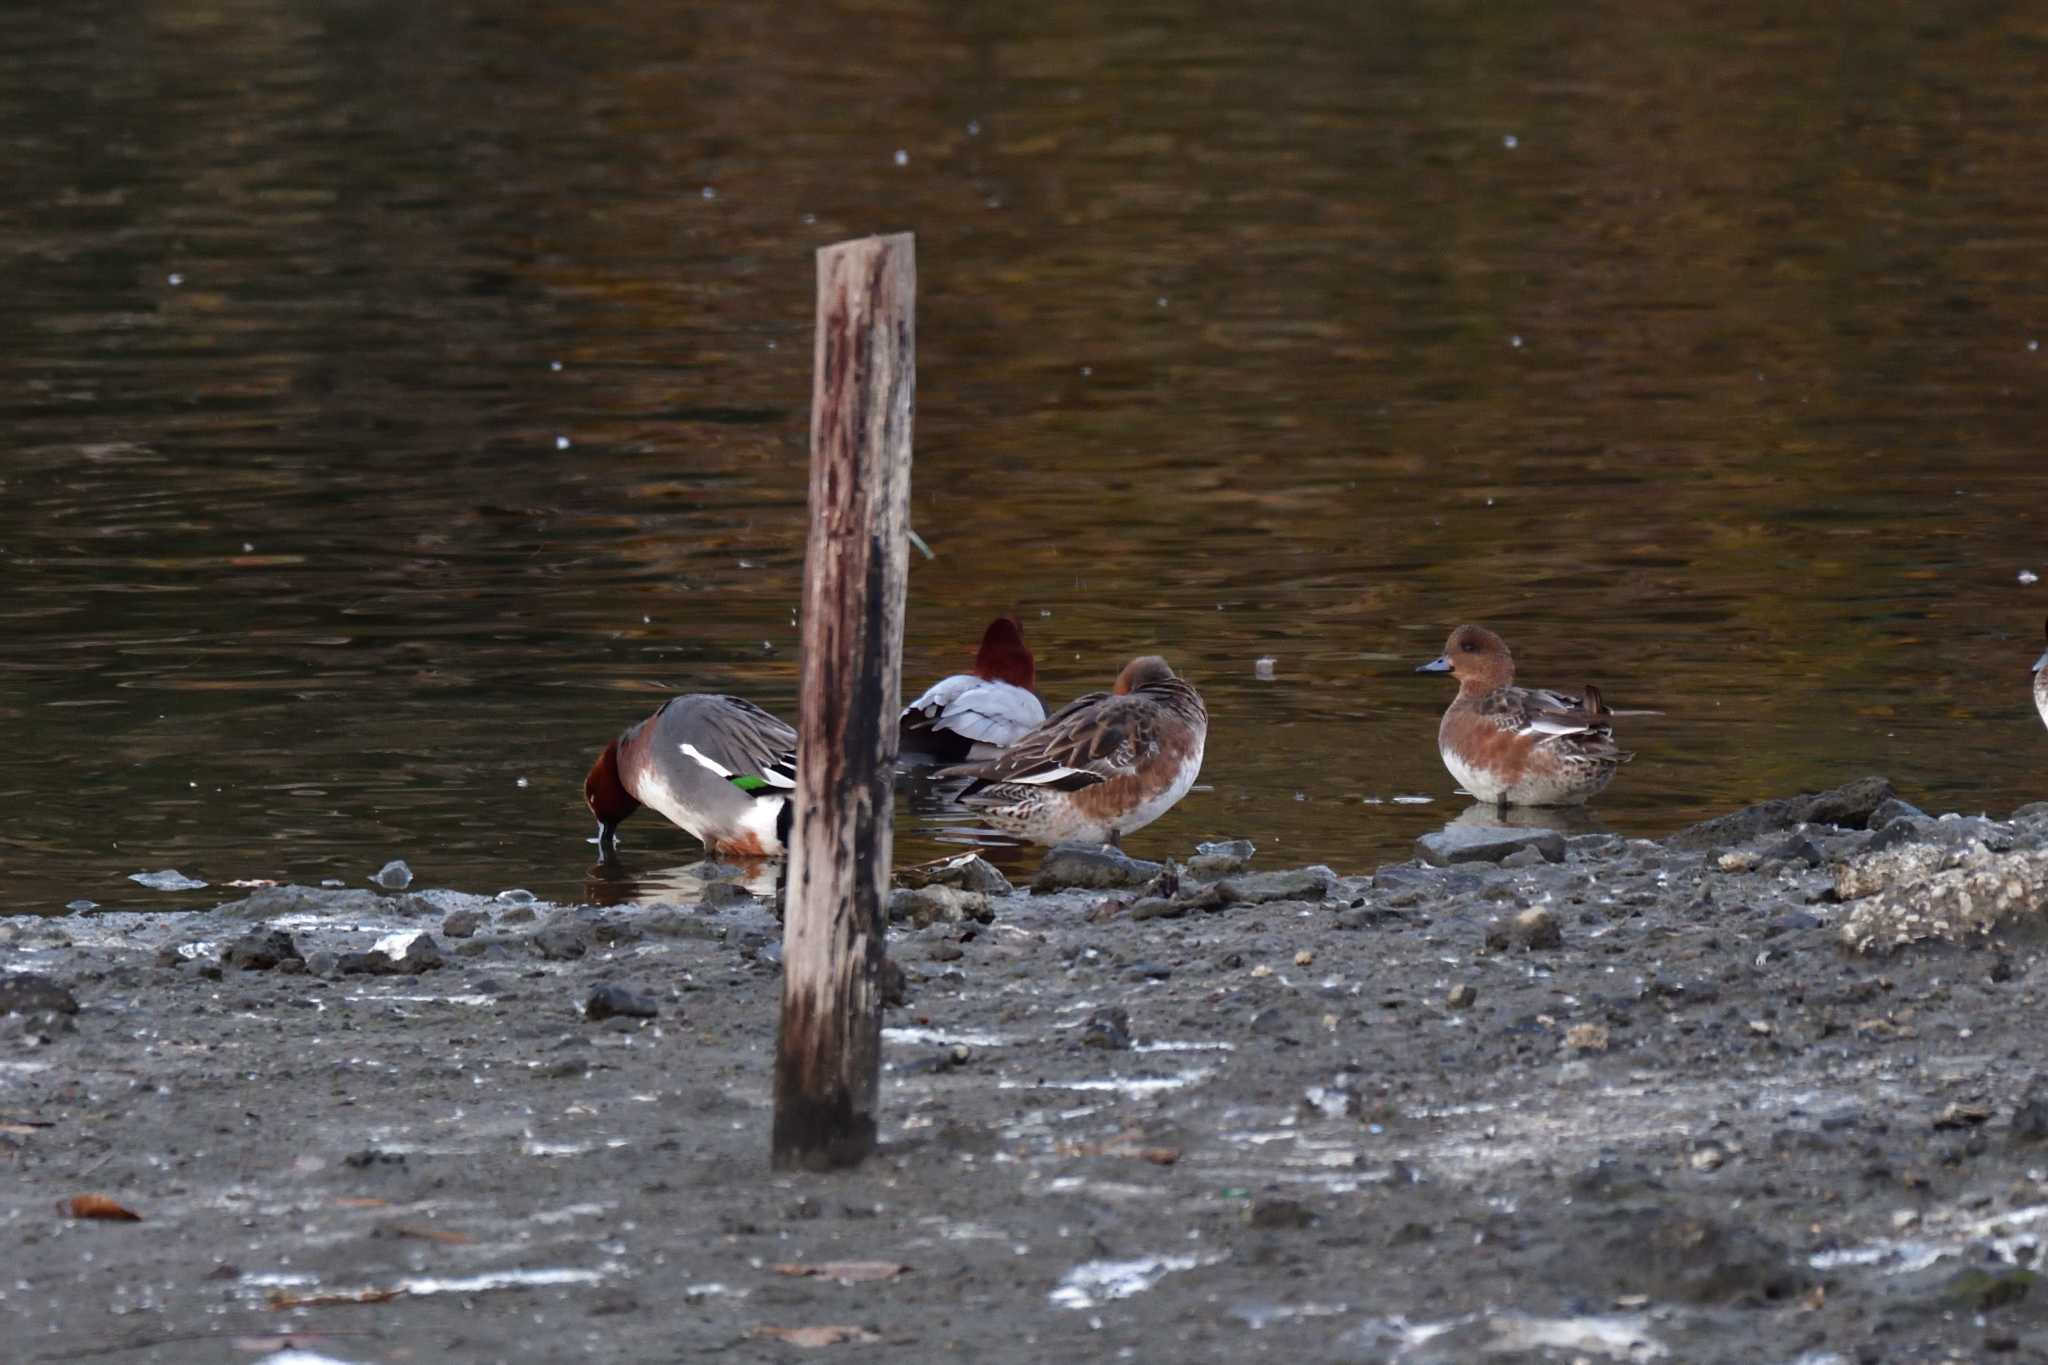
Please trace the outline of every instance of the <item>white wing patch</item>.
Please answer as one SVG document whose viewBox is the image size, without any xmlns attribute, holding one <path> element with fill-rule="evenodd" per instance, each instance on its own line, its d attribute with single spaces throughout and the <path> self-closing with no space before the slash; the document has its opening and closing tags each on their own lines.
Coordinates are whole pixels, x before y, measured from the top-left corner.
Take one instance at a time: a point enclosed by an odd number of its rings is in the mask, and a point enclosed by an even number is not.
<svg viewBox="0 0 2048 1365">
<path fill-rule="evenodd" d="M 1550 736 L 1588 734 L 1601 727 L 1561 716 L 1539 713 L 1530 719 L 1529 723 L 1517 731 L 1518 734 L 1534 734 Z"/>
<path fill-rule="evenodd" d="M 690 743 L 685 742 L 678 745 L 682 754 L 723 779 L 731 779 L 734 775 L 731 771 L 707 756 Z"/>
<path fill-rule="evenodd" d="M 1068 777 L 1082 774 L 1086 771 L 1065 766 L 1055 767 L 1026 775 L 1002 778 L 1003 782 L 1024 785 L 1037 785 L 1057 782 Z"/>
</svg>

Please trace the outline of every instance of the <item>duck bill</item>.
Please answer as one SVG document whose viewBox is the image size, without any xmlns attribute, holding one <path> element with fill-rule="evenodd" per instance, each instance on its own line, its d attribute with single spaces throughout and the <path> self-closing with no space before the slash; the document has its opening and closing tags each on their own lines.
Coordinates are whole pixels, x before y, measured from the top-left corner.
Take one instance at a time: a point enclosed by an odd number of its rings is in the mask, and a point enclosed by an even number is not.
<svg viewBox="0 0 2048 1365">
<path fill-rule="evenodd" d="M 1426 663 L 1417 666 L 1414 671 L 1421 673 L 1447 673 L 1452 671 L 1453 665 L 1448 655 L 1441 655 Z"/>
<path fill-rule="evenodd" d="M 2048 651 L 2045 651 L 2032 665 L 2031 671 L 2038 674 L 2045 668 L 2048 668 Z"/>
</svg>

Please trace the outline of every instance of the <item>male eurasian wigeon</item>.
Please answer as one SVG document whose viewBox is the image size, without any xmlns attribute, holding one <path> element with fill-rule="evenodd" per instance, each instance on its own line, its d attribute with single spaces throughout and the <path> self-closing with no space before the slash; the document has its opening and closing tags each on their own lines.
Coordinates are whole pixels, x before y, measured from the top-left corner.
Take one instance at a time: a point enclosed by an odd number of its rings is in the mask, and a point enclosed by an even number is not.
<svg viewBox="0 0 2048 1365">
<path fill-rule="evenodd" d="M 628 728 L 599 755 L 585 779 L 586 802 L 599 823 L 600 852 L 610 857 L 618 824 L 642 805 L 648 806 L 702 841 L 710 853 L 732 856 L 778 856 L 784 852 L 791 823 L 796 731 L 777 717 L 740 698 L 706 693 L 673 697 L 647 719 Z"/>
<path fill-rule="evenodd" d="M 958 798 L 999 829 L 1048 845 L 1066 842 L 1117 843 L 1121 837 L 1156 820 L 1184 796 L 1200 773 L 1209 718 L 1200 695 L 1159 657 L 1145 655 L 1126 664 L 1110 693 L 1091 693 L 1071 701 L 993 760 L 943 769 L 937 776 L 966 776 L 973 779 Z"/>
<path fill-rule="evenodd" d="M 1445 765 L 1460 785 L 1477 800 L 1501 805 L 1548 806 L 1581 804 L 1606 786 L 1619 765 L 1633 757 L 1613 744 L 1612 711 L 1605 708 L 1598 689 L 1588 686 L 1584 696 L 1513 686 L 1514 664 L 1505 642 L 1488 628 L 1464 624 L 1451 633 L 1442 656 L 1418 667 L 1417 672 L 1450 672 L 1459 680 L 1459 692 L 1440 723 L 1439 748 Z"/>
<path fill-rule="evenodd" d="M 1045 708 L 1031 689 L 1035 686 L 1035 660 L 1022 639 L 1020 623 L 1012 616 L 992 620 L 982 636 L 972 673 L 952 675 L 939 681 L 903 710 L 899 724 L 899 757 L 906 762 L 957 763 L 990 759 L 1045 721 Z"/>
<path fill-rule="evenodd" d="M 2033 690 L 2035 704 L 2044 724 L 2048 724 L 2048 650 L 2044 652 L 2033 664 L 2034 683 Z"/>
</svg>

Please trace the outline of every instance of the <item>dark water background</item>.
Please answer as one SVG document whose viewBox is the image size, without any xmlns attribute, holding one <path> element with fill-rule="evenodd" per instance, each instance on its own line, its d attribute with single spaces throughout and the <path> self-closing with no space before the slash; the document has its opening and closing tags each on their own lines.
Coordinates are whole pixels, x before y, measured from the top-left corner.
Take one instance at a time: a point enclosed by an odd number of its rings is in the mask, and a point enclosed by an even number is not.
<svg viewBox="0 0 2048 1365">
<path fill-rule="evenodd" d="M 1600 682 L 1612 702 L 1667 710 L 1623 731 L 1639 755 L 1596 810 L 1617 831 L 1652 834 L 1742 802 L 1879 770 L 1930 807 L 2001 810 L 2048 793 L 2048 738 L 2027 700 L 2047 575 L 2048 15 L 2032 5 L 1887 6 L 1088 3 L 157 3 L 16 8 L 0 51 L 0 584 L 0 911 L 179 902 L 124 878 L 165 866 L 208 879 L 362 877 L 400 855 L 430 884 L 580 895 L 591 856 L 578 784 L 593 751 L 671 688 L 731 690 L 794 709 L 814 247 L 876 230 L 918 233 L 920 375 L 913 519 L 939 557 L 913 561 L 905 686 L 957 667 L 993 610 L 1023 615 L 1049 703 L 1105 684 L 1130 654 L 1161 651 L 1204 689 L 1215 717 L 1203 790 L 1131 845 L 1143 853 L 1244 834 L 1274 860 L 1366 868 L 1461 809 L 1433 744 L 1447 685 L 1409 672 L 1462 619 L 1500 628 L 1535 683 Z M 643 816 L 626 853 L 641 868 L 692 861 L 694 841 Z M 907 813 L 899 858 L 942 849 Z"/>
</svg>

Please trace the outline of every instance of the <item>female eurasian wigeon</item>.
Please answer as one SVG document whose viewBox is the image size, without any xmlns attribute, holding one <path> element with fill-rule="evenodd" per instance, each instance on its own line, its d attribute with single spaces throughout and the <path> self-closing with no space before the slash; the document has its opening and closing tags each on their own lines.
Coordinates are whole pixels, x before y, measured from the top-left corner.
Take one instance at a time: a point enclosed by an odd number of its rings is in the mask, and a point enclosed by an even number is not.
<svg viewBox="0 0 2048 1365">
<path fill-rule="evenodd" d="M 1604 707 L 1597 688 L 1587 687 L 1583 698 L 1559 692 L 1513 686 L 1514 664 L 1505 642 L 1488 628 L 1464 624 L 1451 633 L 1442 656 L 1418 667 L 1417 672 L 1451 672 L 1460 683 L 1459 693 L 1439 724 L 1439 749 L 1445 765 L 1461 786 L 1477 800 L 1501 805 L 1548 806 L 1581 804 L 1606 786 L 1619 765 L 1633 757 L 1614 745 L 1610 711 Z"/>
<path fill-rule="evenodd" d="M 1022 639 L 1020 623 L 1006 615 L 991 622 L 981 640 L 972 672 L 943 678 L 903 710 L 899 725 L 899 757 L 907 762 L 957 763 L 990 759 L 1045 721 L 1045 708 L 1031 689 L 1035 686 L 1035 660 Z"/>
<path fill-rule="evenodd" d="M 600 852 L 610 857 L 618 824 L 642 805 L 648 806 L 702 841 L 710 853 L 732 856 L 777 856 L 784 852 L 791 823 L 796 731 L 777 717 L 740 698 L 706 693 L 674 697 L 647 719 L 628 728 L 599 755 L 585 779 L 586 802 L 599 823 Z"/>
<path fill-rule="evenodd" d="M 992 761 L 947 768 L 936 775 L 973 778 L 958 798 L 998 828 L 1046 845 L 1065 842 L 1114 843 L 1157 819 L 1184 796 L 1200 773 L 1209 718 L 1200 695 L 1156 655 L 1132 660 L 1119 675 L 1111 693 L 1089 693 L 1066 705 Z"/>
<path fill-rule="evenodd" d="M 2044 724 L 2048 724 L 2048 650 L 2044 652 L 2033 664 L 2034 683 L 2033 688 L 2034 700 Z"/>
</svg>

